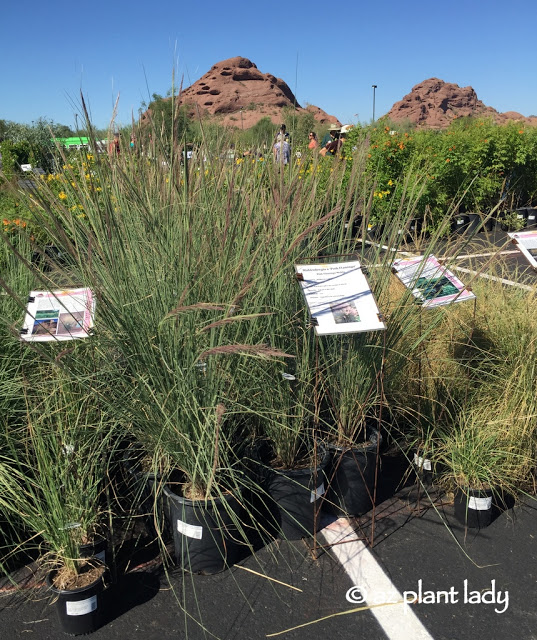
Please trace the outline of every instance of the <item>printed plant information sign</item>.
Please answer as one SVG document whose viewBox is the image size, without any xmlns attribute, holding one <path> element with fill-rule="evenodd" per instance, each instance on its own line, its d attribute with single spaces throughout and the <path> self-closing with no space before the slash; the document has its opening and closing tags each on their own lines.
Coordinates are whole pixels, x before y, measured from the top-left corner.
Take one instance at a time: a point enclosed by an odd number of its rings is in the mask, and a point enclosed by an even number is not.
<svg viewBox="0 0 537 640">
<path fill-rule="evenodd" d="M 88 337 L 89 331 L 93 326 L 95 302 L 91 289 L 85 288 L 56 291 L 32 291 L 29 296 L 25 321 L 20 333 L 21 340 L 30 341 L 62 341 Z"/>
<path fill-rule="evenodd" d="M 452 273 L 437 261 L 435 256 L 418 256 L 413 258 L 395 260 L 393 266 L 394 273 L 422 304 L 423 307 L 433 307 L 475 299 L 475 295 L 470 291 L 466 289 L 464 284 Z"/>
<path fill-rule="evenodd" d="M 349 261 L 336 263 L 301 265 L 294 266 L 313 321 L 317 335 L 338 334 L 386 329 L 375 300 L 359 261 Z"/>
<path fill-rule="evenodd" d="M 508 234 L 512 239 L 514 243 L 524 256 L 526 257 L 533 269 L 537 270 L 537 230 L 533 231 L 519 232 L 513 232 Z"/>
</svg>

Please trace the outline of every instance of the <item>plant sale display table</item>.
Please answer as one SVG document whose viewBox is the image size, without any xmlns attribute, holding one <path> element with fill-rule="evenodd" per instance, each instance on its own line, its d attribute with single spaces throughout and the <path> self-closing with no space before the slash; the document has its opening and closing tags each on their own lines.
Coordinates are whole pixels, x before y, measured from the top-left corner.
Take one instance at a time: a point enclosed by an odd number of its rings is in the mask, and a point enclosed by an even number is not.
<svg viewBox="0 0 537 640">
<path fill-rule="evenodd" d="M 295 265 L 296 273 L 311 314 L 312 320 L 317 335 L 342 334 L 386 329 L 382 316 L 379 312 L 376 302 L 359 261 L 349 261 L 320 264 Z"/>
</svg>

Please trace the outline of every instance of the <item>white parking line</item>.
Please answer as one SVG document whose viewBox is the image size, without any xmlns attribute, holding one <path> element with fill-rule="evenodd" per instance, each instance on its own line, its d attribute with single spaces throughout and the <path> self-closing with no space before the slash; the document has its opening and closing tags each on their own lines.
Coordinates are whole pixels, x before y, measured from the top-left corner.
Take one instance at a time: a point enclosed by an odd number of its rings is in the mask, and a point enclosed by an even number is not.
<svg viewBox="0 0 537 640">
<path fill-rule="evenodd" d="M 452 269 L 493 281 L 499 282 L 503 284 L 519 288 L 528 291 L 534 291 L 536 287 L 527 285 L 506 279 L 490 275 L 485 273 L 479 272 L 465 268 L 454 265 L 450 265 Z"/>
<path fill-rule="evenodd" d="M 440 259 L 447 260 L 459 260 L 477 258 L 481 258 L 497 256 L 509 255 L 516 254 L 520 254 L 520 250 L 510 250 L 508 251 L 506 250 L 504 251 L 475 254 L 459 255 L 452 257 L 444 256 Z"/>
<path fill-rule="evenodd" d="M 331 552 L 340 562 L 357 590 L 355 596 L 363 595 L 363 600 L 357 599 L 351 599 L 352 589 L 347 592 L 349 602 L 361 603 L 365 601 L 389 640 L 434 640 L 412 610 L 403 600 L 403 595 L 399 592 L 380 566 L 371 552 L 358 537 L 350 525 L 348 520 L 342 518 L 322 529 L 321 533 L 331 547 Z M 381 607 L 382 602 L 387 603 Z"/>
</svg>

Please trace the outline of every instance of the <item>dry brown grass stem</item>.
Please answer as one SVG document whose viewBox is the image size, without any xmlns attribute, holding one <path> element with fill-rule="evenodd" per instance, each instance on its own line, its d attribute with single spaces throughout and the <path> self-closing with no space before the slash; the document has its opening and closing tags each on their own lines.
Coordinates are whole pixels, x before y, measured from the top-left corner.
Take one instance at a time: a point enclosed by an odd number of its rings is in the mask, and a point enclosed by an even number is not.
<svg viewBox="0 0 537 640">
<path fill-rule="evenodd" d="M 234 344 L 232 345 L 223 345 L 209 349 L 200 354 L 198 360 L 202 360 L 207 357 L 213 355 L 224 355 L 240 353 L 249 353 L 253 355 L 272 358 L 292 358 L 296 357 L 281 350 L 262 344 L 253 345 L 245 344 Z"/>
<path fill-rule="evenodd" d="M 341 207 L 342 206 L 338 205 L 328 213 L 326 215 L 312 223 L 310 226 L 297 236 L 285 253 L 280 261 L 278 268 L 283 265 L 288 257 L 297 245 L 298 245 L 309 235 L 317 228 L 321 226 L 341 211 Z"/>
<path fill-rule="evenodd" d="M 219 304 L 213 303 L 196 303 L 191 305 L 179 306 L 170 311 L 165 317 L 164 320 L 186 312 L 191 311 L 201 310 L 214 311 L 223 311 L 227 308 Z"/>
<path fill-rule="evenodd" d="M 214 328 L 233 323 L 238 321 L 249 320 L 260 317 L 265 316 L 274 315 L 270 312 L 261 313 L 231 317 L 224 318 L 217 321 L 211 323 L 203 327 L 200 331 L 203 332 L 208 331 Z"/>
</svg>

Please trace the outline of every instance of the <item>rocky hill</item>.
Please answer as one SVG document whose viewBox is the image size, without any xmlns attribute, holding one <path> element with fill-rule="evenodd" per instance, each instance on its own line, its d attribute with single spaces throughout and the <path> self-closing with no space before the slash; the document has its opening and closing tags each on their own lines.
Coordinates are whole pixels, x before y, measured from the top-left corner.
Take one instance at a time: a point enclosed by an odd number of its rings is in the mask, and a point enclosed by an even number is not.
<svg viewBox="0 0 537 640">
<path fill-rule="evenodd" d="M 282 124 L 282 109 L 293 107 L 300 113 L 311 112 L 319 123 L 335 123 L 340 124 L 337 118 L 328 114 L 318 107 L 312 105 L 302 108 L 297 102 L 295 97 L 289 87 L 283 80 L 268 73 L 262 73 L 253 62 L 246 58 L 237 56 L 215 64 L 203 77 L 189 87 L 181 91 L 179 98 L 180 104 L 191 106 L 193 114 L 200 116 L 211 115 L 218 119 L 222 124 L 246 129 L 252 127 L 261 119 L 268 116 L 274 124 Z M 142 117 L 142 123 L 148 116 L 147 111 Z"/>
<path fill-rule="evenodd" d="M 411 91 L 400 101 L 394 104 L 386 116 L 396 122 L 408 121 L 424 128 L 445 128 L 456 118 L 465 116 L 490 117 L 499 123 L 504 123 L 511 120 L 537 125 L 537 117 L 532 116 L 528 118 L 514 111 L 500 113 L 493 108 L 487 106 L 477 98 L 477 94 L 472 87 L 461 87 L 453 83 L 447 83 L 437 78 L 431 78 L 414 86 Z"/>
</svg>

